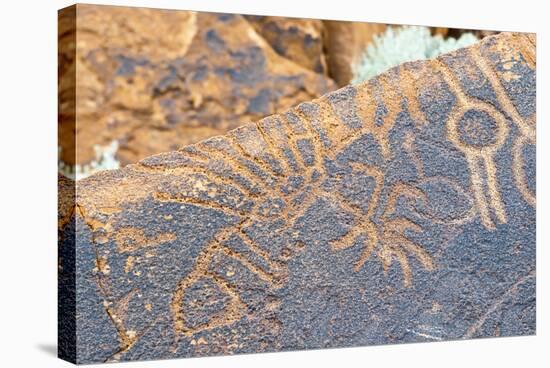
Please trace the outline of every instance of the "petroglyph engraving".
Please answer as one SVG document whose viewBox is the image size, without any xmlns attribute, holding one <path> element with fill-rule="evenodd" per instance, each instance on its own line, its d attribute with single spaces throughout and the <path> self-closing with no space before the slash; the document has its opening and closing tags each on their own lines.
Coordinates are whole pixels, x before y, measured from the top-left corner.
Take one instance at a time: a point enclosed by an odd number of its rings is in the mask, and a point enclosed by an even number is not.
<svg viewBox="0 0 550 368">
<path fill-rule="evenodd" d="M 339 342 L 367 341 L 377 335 L 385 342 L 433 337 L 424 327 L 444 319 L 436 337 L 480 335 L 492 321 L 482 300 L 511 286 L 480 293 L 496 278 L 509 281 L 507 274 L 528 263 L 534 247 L 534 210 L 536 202 L 533 171 L 536 136 L 534 111 L 518 107 L 515 85 L 525 71 L 508 66 L 506 77 L 477 45 L 459 55 L 471 65 L 470 73 L 461 74 L 450 60 L 455 54 L 435 60 L 402 65 L 360 86 L 349 86 L 311 102 L 303 103 L 280 115 L 275 115 L 180 150 L 153 156 L 117 171 L 92 176 L 78 183 L 77 217 L 84 219 L 81 250 L 95 249 L 92 274 L 99 290 L 98 299 L 110 304 L 101 311 L 108 314 L 120 344 L 115 354 L 149 351 L 151 347 L 143 342 L 149 332 L 162 342 L 158 356 L 192 356 L 210 352 L 223 353 L 280 349 L 283 329 L 290 346 L 326 346 L 327 336 L 337 336 L 339 327 L 352 320 L 361 326 L 352 336 L 341 332 Z M 463 316 L 455 308 L 465 300 L 472 305 L 463 330 L 446 331 L 447 322 Z M 472 93 L 467 84 L 478 68 L 484 81 L 485 95 Z M 528 294 L 532 283 L 528 277 L 506 294 L 506 300 Z M 423 298 L 430 301 L 427 311 L 407 301 Z M 516 35 L 502 35 L 482 42 L 507 42 Z M 521 49 L 529 66 L 534 69 L 534 54 Z M 148 322 L 141 325 L 131 318 L 145 310 L 149 314 L 138 317 Z M 398 328 L 387 322 L 401 317 Z M 158 318 L 165 324 L 151 330 Z M 265 336 L 272 331 L 274 336 L 268 343 Z M 62 221 L 64 228 L 72 224 L 70 220 Z M 500 256 L 505 262 L 490 261 Z"/>
<path fill-rule="evenodd" d="M 365 134 L 372 133 L 381 148 L 383 163 L 392 158 L 389 135 L 397 117 L 405 105 L 409 108 L 418 127 L 425 126 L 427 120 L 421 111 L 414 89 L 401 89 L 404 80 L 411 77 L 410 66 L 394 70 L 369 84 L 369 88 L 356 89 L 351 87 L 327 96 L 327 102 L 320 100 L 315 108 L 317 117 L 322 116 L 329 125 L 322 130 L 330 133 L 331 144 L 327 147 L 317 129 L 312 129 L 316 117 L 304 113 L 304 109 L 299 107 L 285 115 L 270 117 L 253 126 L 241 128 L 231 133 L 229 139 L 218 138 L 197 145 L 199 157 L 222 160 L 247 180 L 249 186 L 257 188 L 268 183 L 271 192 L 281 199 L 277 215 L 266 215 L 256 194 L 252 208 L 245 211 L 237 211 L 212 201 L 206 202 L 198 198 L 158 193 L 155 198 L 162 201 L 171 201 L 203 206 L 226 212 L 241 219 L 239 226 L 225 229 L 212 240 L 200 254 L 193 270 L 180 281 L 173 295 L 172 310 L 178 335 L 190 336 L 198 332 L 234 323 L 247 315 L 247 306 L 240 296 L 238 287 L 224 275 L 218 275 L 209 268 L 215 255 L 220 253 L 237 261 L 271 288 L 281 288 L 286 272 L 285 260 L 277 259 L 247 236 L 243 229 L 256 219 L 284 219 L 290 228 L 307 210 L 316 198 L 330 198 L 336 196 L 339 206 L 354 217 L 353 227 L 344 236 L 331 242 L 331 248 L 336 252 L 349 248 L 360 239 L 364 239 L 363 251 L 352 267 L 357 273 L 374 253 L 387 273 L 394 260 L 398 262 L 403 274 L 403 286 L 410 287 L 414 282 L 409 257 L 416 259 L 422 267 L 429 271 L 437 267 L 432 257 L 421 245 L 410 239 L 407 234 L 421 232 L 422 227 L 410 219 L 396 215 L 397 201 L 401 198 L 424 203 L 424 208 L 429 200 L 422 187 L 444 186 L 464 197 L 470 205 L 462 213 L 440 218 L 428 209 L 416 209 L 416 214 L 435 223 L 460 226 L 473 220 L 477 213 L 486 228 L 495 230 L 495 225 L 508 222 L 500 192 L 494 156 L 503 145 L 510 133 L 506 117 L 491 104 L 471 98 L 464 93 L 449 68 L 438 61 L 431 63 L 439 72 L 457 99 L 446 123 L 448 140 L 466 157 L 470 174 L 473 198 L 457 183 L 450 178 L 425 176 L 422 163 L 415 151 L 414 136 L 409 135 L 403 143 L 419 175 L 416 181 L 396 183 L 385 188 L 385 166 L 353 163 L 349 176 L 366 175 L 374 180 L 374 188 L 366 206 L 361 207 L 336 193 L 317 188 L 300 197 L 301 193 L 283 191 L 284 181 L 291 175 L 308 178 L 302 188 L 328 178 L 323 160 L 334 159 L 347 147 Z M 183 301 L 187 290 L 200 280 L 209 279 L 228 295 L 229 301 L 225 308 L 207 322 L 191 327 L 185 321 L 185 307 Z M 521 149 L 534 136 L 531 128 L 513 112 L 509 114 L 517 119 L 522 135 L 514 140 L 514 162 L 517 167 L 516 183 L 525 198 L 532 204 L 533 199 L 522 178 Z M 226 240 L 236 236 L 249 248 L 249 255 L 239 253 L 223 244 Z M 308 165 L 298 143 L 301 139 L 311 143 L 311 157 Z M 265 270 L 249 258 L 251 254 L 258 257 L 268 266 Z M 233 180 L 227 184 L 241 189 L 243 185 Z M 379 117 L 378 107 L 384 104 L 385 114 Z M 387 200 L 380 202 L 383 190 L 387 191 Z M 487 71 L 487 65 L 482 65 L 480 70 Z M 509 101 L 503 104 L 510 109 Z"/>
<path fill-rule="evenodd" d="M 457 98 L 457 105 L 453 109 L 447 123 L 447 137 L 455 146 L 465 154 L 469 167 L 473 192 L 481 219 L 486 228 L 491 229 L 495 228 L 494 222 L 491 218 L 490 210 L 494 210 L 498 223 L 507 223 L 506 212 L 501 199 L 494 159 L 494 155 L 503 145 L 509 133 L 509 129 L 505 116 L 489 104 L 474 100 L 465 94 L 448 68 L 439 61 L 432 63 L 438 67 L 444 79 Z M 487 186 L 487 195 L 483 186 Z"/>
<path fill-rule="evenodd" d="M 524 198 L 531 206 L 535 207 L 535 196 L 527 187 L 525 179 L 525 174 L 523 166 L 522 153 L 522 148 L 528 144 L 536 145 L 535 117 L 534 114 L 527 119 L 522 118 L 506 93 L 493 69 L 489 65 L 481 55 L 477 49 L 470 50 L 472 58 L 488 79 L 497 96 L 499 103 L 519 129 L 520 133 L 515 139 L 513 151 L 514 163 L 514 172 L 516 185 Z"/>
</svg>

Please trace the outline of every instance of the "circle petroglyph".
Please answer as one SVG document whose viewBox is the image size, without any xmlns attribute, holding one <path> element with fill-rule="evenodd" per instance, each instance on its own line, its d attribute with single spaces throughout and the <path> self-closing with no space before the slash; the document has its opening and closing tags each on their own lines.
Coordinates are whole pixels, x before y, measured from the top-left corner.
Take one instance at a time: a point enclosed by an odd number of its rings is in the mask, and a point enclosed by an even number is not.
<svg viewBox="0 0 550 368">
<path fill-rule="evenodd" d="M 506 120 L 505 116 L 489 104 L 475 103 L 462 106 L 450 117 L 447 125 L 448 133 L 448 137 L 459 149 L 468 154 L 479 156 L 492 155 L 497 149 L 503 145 L 508 134 L 509 129 Z"/>
<path fill-rule="evenodd" d="M 458 123 L 457 129 L 458 127 L 459 139 L 466 145 L 477 147 L 491 146 L 495 144 L 498 131 L 497 124 L 491 116 L 485 112 L 476 110 L 467 110 Z"/>
</svg>

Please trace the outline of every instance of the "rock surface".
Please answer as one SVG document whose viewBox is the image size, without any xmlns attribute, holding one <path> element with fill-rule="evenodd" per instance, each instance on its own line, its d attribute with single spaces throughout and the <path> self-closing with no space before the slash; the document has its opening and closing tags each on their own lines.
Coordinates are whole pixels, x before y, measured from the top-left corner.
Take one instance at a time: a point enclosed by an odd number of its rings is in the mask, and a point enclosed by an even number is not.
<svg viewBox="0 0 550 368">
<path fill-rule="evenodd" d="M 63 358 L 81 363 L 182 357 L 534 334 L 535 325 L 535 36 L 504 33 L 434 60 L 403 64 L 359 86 L 349 86 L 218 137 L 175 151 L 152 156 L 122 169 L 97 174 L 76 183 L 76 206 L 71 218 L 60 225 L 60 278 L 63 282 L 60 323 L 76 329 L 76 335 L 60 335 L 60 353 Z"/>
<path fill-rule="evenodd" d="M 75 5 L 76 12 L 62 11 L 60 17 L 60 128 L 61 161 L 69 165 L 88 164 L 96 158 L 94 145 L 105 147 L 118 140 L 117 158 L 123 166 L 156 153 L 178 149 L 186 145 L 214 135 L 222 134 L 240 125 L 286 109 L 299 102 L 310 100 L 336 88 L 332 80 L 277 54 L 242 16 L 235 15 L 152 9 L 88 5 Z M 74 96 L 75 90 L 78 96 L 76 107 Z M 322 63 L 318 55 L 316 61 Z"/>
<path fill-rule="evenodd" d="M 292 18 L 268 16 L 256 16 L 246 15 L 245 18 L 254 28 L 272 47 L 278 54 L 314 72 L 327 75 L 328 72 L 323 47 L 323 21 L 315 19 Z"/>
<path fill-rule="evenodd" d="M 354 76 L 353 68 L 375 36 L 386 31 L 386 24 L 356 22 L 334 21 L 324 21 L 324 26 L 326 30 L 324 43 L 326 52 L 327 64 L 330 71 L 330 74 L 340 87 L 349 84 Z"/>
</svg>

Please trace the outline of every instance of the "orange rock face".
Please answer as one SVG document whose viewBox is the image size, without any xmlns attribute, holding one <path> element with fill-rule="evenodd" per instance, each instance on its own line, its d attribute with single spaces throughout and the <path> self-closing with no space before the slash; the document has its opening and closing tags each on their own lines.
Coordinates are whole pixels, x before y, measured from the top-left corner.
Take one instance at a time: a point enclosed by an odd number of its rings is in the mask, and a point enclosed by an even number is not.
<svg viewBox="0 0 550 368">
<path fill-rule="evenodd" d="M 61 160 L 70 165 L 88 163 L 94 159 L 94 145 L 105 146 L 118 140 L 119 148 L 116 157 L 123 165 L 159 152 L 172 150 L 214 135 L 221 134 L 246 122 L 284 110 L 297 103 L 314 98 L 335 88 L 335 84 L 328 78 L 277 54 L 242 16 L 234 15 L 103 6 L 77 5 L 72 12 L 60 13 L 59 52 L 60 136 Z"/>
<path fill-rule="evenodd" d="M 387 29 L 385 24 L 358 22 L 339 21 L 263 16 L 244 16 L 257 31 L 273 48 L 278 54 L 293 61 L 302 66 L 316 72 L 328 75 L 341 86 L 349 84 L 353 77 L 353 66 L 376 35 L 382 33 Z M 445 36 L 446 28 L 435 28 L 434 31 Z"/>
<path fill-rule="evenodd" d="M 350 82 L 353 76 L 353 66 L 373 38 L 385 30 L 384 24 L 262 16 L 219 14 L 155 9 L 86 5 L 78 5 L 59 12 L 59 128 L 60 160 L 69 166 L 89 164 L 98 158 L 96 148 L 116 147 L 116 159 L 123 166 L 153 154 L 173 150 L 228 131 L 245 123 L 283 111 L 301 102 L 313 99 Z M 434 32 L 445 33 L 447 29 L 439 29 Z"/>
<path fill-rule="evenodd" d="M 326 60 L 323 48 L 323 41 L 325 36 L 323 33 L 323 21 L 315 19 L 287 18 L 283 17 L 263 16 L 244 16 L 255 29 L 273 48 L 278 54 L 310 70 L 326 75 L 328 71 Z"/>
<path fill-rule="evenodd" d="M 340 87 L 349 83 L 353 77 L 353 66 L 376 35 L 384 32 L 386 28 L 386 24 L 355 22 L 333 21 L 324 21 L 324 26 L 326 30 L 326 36 L 324 41 L 327 57 L 327 62 L 330 74 Z"/>
<path fill-rule="evenodd" d="M 369 44 L 370 44 L 375 36 L 386 30 L 386 25 L 377 23 L 347 22 L 335 21 L 330 20 L 324 22 L 326 33 L 325 47 L 327 55 L 327 62 L 331 75 L 340 87 L 350 83 L 353 77 L 353 66 Z"/>
</svg>

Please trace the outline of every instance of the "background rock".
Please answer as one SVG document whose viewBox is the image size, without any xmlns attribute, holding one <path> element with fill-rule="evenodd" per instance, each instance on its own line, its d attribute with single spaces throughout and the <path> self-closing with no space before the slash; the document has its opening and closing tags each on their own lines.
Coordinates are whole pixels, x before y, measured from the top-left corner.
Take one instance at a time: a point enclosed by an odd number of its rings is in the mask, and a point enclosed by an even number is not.
<svg viewBox="0 0 550 368">
<path fill-rule="evenodd" d="M 244 17 L 256 30 L 272 47 L 278 54 L 308 69 L 321 74 L 327 75 L 328 73 L 323 46 L 323 21 L 314 19 L 293 18 L 266 16 L 254 16 L 248 15 Z"/>
<path fill-rule="evenodd" d="M 123 166 L 152 154 L 175 149 L 227 131 L 249 121 L 280 112 L 300 102 L 312 99 L 336 88 L 335 80 L 341 87 L 351 81 L 354 65 L 374 36 L 384 31 L 386 25 L 376 24 L 264 16 L 219 14 L 140 8 L 78 5 L 59 13 L 59 122 L 60 172 L 75 171 L 89 174 L 104 168 L 107 162 Z M 444 35 L 447 28 L 436 28 L 433 32 Z M 110 152 L 116 147 L 115 157 Z"/>
<path fill-rule="evenodd" d="M 327 57 L 327 63 L 331 74 L 340 87 L 347 84 L 353 79 L 353 66 L 360 57 L 367 47 L 372 41 L 374 36 L 385 31 L 386 24 L 336 21 L 324 21 L 324 25 L 326 32 L 325 46 Z"/>
<path fill-rule="evenodd" d="M 75 109 L 60 108 L 60 132 L 61 160 L 69 165 L 90 163 L 96 157 L 94 145 L 109 146 L 115 139 L 119 144 L 117 159 L 124 165 L 155 153 L 176 149 L 204 138 L 223 133 L 246 122 L 281 111 L 301 101 L 309 100 L 335 88 L 334 83 L 327 77 L 307 69 L 278 55 L 242 16 L 139 8 L 76 5 L 76 22 L 70 22 L 71 17 L 61 15 L 63 32 L 60 36 L 60 45 L 72 44 L 70 47 L 60 47 L 60 105 L 74 103 L 74 80 L 76 72 L 76 92 L 78 97 Z M 79 150 L 74 150 L 75 139 Z M 76 128 L 73 120 L 76 113 Z"/>
</svg>

